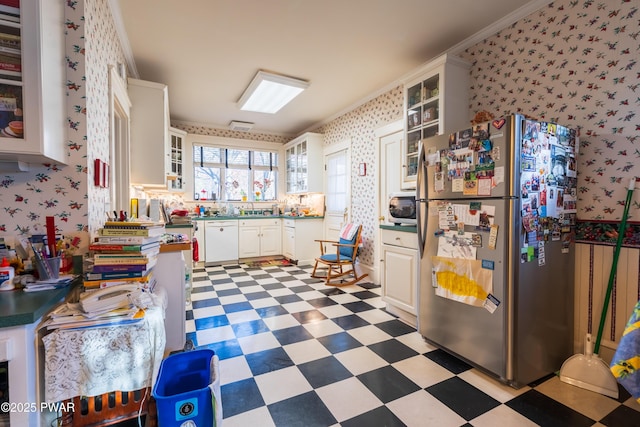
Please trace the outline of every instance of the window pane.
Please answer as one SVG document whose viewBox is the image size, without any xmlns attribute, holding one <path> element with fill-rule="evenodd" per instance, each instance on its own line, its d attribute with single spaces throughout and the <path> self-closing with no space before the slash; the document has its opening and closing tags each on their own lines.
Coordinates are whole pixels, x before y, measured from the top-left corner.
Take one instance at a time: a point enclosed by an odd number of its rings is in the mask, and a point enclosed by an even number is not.
<svg viewBox="0 0 640 427">
<path fill-rule="evenodd" d="M 227 154 L 228 158 L 227 161 L 229 165 L 248 165 L 249 161 L 248 162 L 249 156 L 249 151 L 245 150 L 227 149 Z"/>
<path fill-rule="evenodd" d="M 193 151 L 194 163 L 200 163 L 201 159 L 201 147 L 203 156 L 202 163 L 215 163 L 219 164 L 223 162 L 222 157 L 222 151 L 223 149 L 215 147 L 200 146 L 194 145 Z"/>
<path fill-rule="evenodd" d="M 266 200 L 276 200 L 277 190 L 275 183 L 277 182 L 276 178 L 276 174 L 274 171 L 262 170 L 254 171 L 253 182 L 253 189 L 252 189 L 255 199 Z"/>
<path fill-rule="evenodd" d="M 270 153 L 268 152 L 254 151 L 253 158 L 253 164 L 256 166 L 264 166 L 268 167 L 270 164 Z M 276 165 L 278 160 L 274 158 L 273 160 L 273 164 Z"/>
<path fill-rule="evenodd" d="M 246 196 L 249 179 L 249 169 L 226 169 L 225 192 L 225 200 L 242 200 L 242 196 Z"/>
<path fill-rule="evenodd" d="M 220 195 L 221 170 L 220 168 L 200 167 L 194 165 L 194 192 L 198 195 L 200 200 L 206 200 L 219 199 Z"/>
<path fill-rule="evenodd" d="M 215 194 L 216 200 L 225 201 L 241 201 L 245 196 L 247 200 L 277 200 L 277 152 L 259 151 L 254 152 L 248 149 L 229 148 L 193 145 L 194 175 L 194 192 L 200 200 L 212 200 Z M 251 158 L 252 170 L 248 168 L 250 154 Z M 259 197 L 256 196 L 256 191 L 260 192 Z M 225 154 L 227 157 L 225 166 Z"/>
</svg>

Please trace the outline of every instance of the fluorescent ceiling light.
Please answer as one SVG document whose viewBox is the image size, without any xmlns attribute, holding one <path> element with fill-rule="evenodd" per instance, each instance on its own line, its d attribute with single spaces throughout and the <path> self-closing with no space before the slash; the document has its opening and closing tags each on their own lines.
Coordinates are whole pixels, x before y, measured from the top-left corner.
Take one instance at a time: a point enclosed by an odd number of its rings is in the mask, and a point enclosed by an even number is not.
<svg viewBox="0 0 640 427">
<path fill-rule="evenodd" d="M 288 103 L 309 86 L 309 82 L 279 75 L 269 73 L 262 71 L 258 72 L 239 100 L 238 105 L 241 110 L 268 113 L 275 113 Z"/>
</svg>

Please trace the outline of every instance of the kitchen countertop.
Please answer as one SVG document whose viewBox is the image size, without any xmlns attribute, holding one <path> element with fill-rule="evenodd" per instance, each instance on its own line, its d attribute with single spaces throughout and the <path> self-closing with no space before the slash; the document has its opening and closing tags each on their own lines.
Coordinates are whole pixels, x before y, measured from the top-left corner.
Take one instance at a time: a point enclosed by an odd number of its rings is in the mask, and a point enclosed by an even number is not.
<svg viewBox="0 0 640 427">
<path fill-rule="evenodd" d="M 0 328 L 21 326 L 34 323 L 58 304 L 63 301 L 68 294 L 82 281 L 78 279 L 68 286 L 63 288 L 36 292 L 25 292 L 20 289 L 0 292 Z"/>
<path fill-rule="evenodd" d="M 417 233 L 417 226 L 413 225 L 389 225 L 383 224 L 379 226 L 382 229 L 396 231 L 408 232 L 413 233 Z"/>
</svg>

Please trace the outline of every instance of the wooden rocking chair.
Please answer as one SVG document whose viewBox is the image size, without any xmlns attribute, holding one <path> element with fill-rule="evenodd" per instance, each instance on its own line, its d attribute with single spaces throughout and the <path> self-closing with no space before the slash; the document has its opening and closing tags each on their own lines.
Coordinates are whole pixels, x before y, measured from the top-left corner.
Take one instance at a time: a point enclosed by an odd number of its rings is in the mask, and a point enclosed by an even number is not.
<svg viewBox="0 0 640 427">
<path fill-rule="evenodd" d="M 359 246 L 361 238 L 362 225 L 350 224 L 346 224 L 341 231 L 339 241 L 327 240 L 314 240 L 320 243 L 321 256 L 316 258 L 314 268 L 310 277 L 325 279 L 325 285 L 330 286 L 344 286 L 353 284 L 359 281 L 369 274 L 358 275 L 355 266 Z M 325 252 L 325 244 L 330 244 L 335 247 L 335 252 Z M 326 270 L 326 274 L 322 274 L 318 271 L 319 263 L 327 267 L 322 269 L 322 271 Z M 343 270 L 343 266 L 351 264 L 350 270 Z"/>
</svg>

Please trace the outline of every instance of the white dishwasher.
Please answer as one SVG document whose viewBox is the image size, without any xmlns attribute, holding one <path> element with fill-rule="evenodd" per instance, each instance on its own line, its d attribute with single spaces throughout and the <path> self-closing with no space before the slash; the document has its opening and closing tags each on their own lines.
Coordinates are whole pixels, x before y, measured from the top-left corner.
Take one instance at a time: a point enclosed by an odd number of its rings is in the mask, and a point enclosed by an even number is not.
<svg viewBox="0 0 640 427">
<path fill-rule="evenodd" d="M 214 265 L 238 260 L 238 220 L 212 220 L 210 221 L 205 221 L 205 265 Z"/>
</svg>

